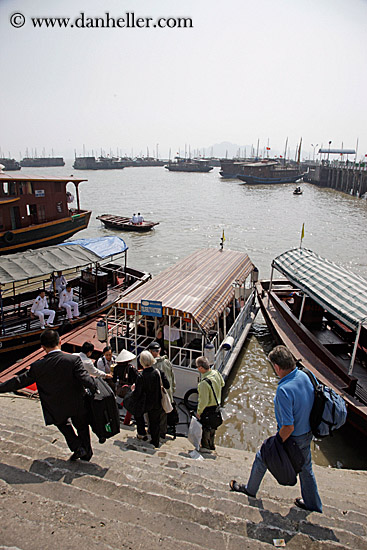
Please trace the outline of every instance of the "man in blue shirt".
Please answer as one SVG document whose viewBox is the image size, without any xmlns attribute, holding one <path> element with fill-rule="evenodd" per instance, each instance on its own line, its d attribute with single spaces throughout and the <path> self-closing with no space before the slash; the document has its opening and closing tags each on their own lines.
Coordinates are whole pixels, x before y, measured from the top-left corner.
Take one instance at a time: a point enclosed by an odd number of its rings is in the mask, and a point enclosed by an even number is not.
<svg viewBox="0 0 367 550">
<path fill-rule="evenodd" d="M 272 363 L 275 371 L 280 379 L 274 400 L 275 414 L 278 426 L 279 434 L 283 442 L 290 437 L 296 441 L 304 457 L 305 462 L 299 475 L 300 479 L 302 497 L 295 500 L 296 506 L 306 510 L 322 512 L 322 505 L 312 467 L 310 443 L 312 439 L 311 429 L 309 419 L 314 400 L 314 390 L 312 384 L 307 375 L 296 367 L 293 356 L 285 346 L 276 346 L 269 355 L 269 359 Z M 255 458 L 248 483 L 244 485 L 238 483 L 233 479 L 229 485 L 233 491 L 242 492 L 251 497 L 255 497 L 267 469 L 259 450 Z"/>
</svg>

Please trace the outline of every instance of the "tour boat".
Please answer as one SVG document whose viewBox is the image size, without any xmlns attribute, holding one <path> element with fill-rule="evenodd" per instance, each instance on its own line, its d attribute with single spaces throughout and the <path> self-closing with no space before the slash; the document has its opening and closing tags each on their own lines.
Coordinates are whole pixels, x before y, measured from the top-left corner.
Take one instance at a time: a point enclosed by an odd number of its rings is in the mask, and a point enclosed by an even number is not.
<svg viewBox="0 0 367 550">
<path fill-rule="evenodd" d="M 344 398 L 348 411 L 347 421 L 367 436 L 367 281 L 360 277 L 307 249 L 299 248 L 285 252 L 273 260 L 270 281 L 260 281 L 255 284 L 262 313 L 275 338 L 289 348 L 295 358 L 311 371 L 321 383 L 328 385 Z M 273 280 L 274 269 L 285 276 L 285 280 Z"/>
<path fill-rule="evenodd" d="M 67 178 L 52 178 L 40 176 L 18 175 L 11 175 L 0 171 L 0 255 L 53 245 L 58 244 L 68 239 L 79 231 L 87 228 L 92 211 L 81 210 L 80 205 L 78 188 L 83 179 Z M 71 206 L 74 198 L 65 188 L 69 182 L 74 184 L 76 197 L 76 208 Z"/>
<path fill-rule="evenodd" d="M 0 354 L 11 352 L 39 344 L 39 340 L 42 329 L 38 318 L 31 318 L 31 307 L 40 290 L 45 290 L 49 307 L 57 312 L 53 326 L 63 334 L 91 318 L 106 312 L 121 296 L 150 279 L 150 274 L 127 267 L 127 244 L 119 237 L 105 237 L 97 239 L 84 239 L 72 241 L 56 246 L 46 247 L 41 250 L 29 250 L 23 253 L 9 255 L 0 257 Z M 74 300 L 78 302 L 80 314 L 77 319 L 68 320 L 65 309 L 58 310 L 59 298 L 53 281 L 60 270 L 73 288 Z"/>
</svg>

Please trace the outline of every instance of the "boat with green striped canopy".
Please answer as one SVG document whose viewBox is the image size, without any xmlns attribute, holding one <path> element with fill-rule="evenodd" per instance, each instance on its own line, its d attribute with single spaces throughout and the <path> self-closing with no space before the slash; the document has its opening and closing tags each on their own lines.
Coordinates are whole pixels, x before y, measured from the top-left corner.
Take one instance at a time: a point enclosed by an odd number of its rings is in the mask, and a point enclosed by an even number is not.
<svg viewBox="0 0 367 550">
<path fill-rule="evenodd" d="M 367 281 L 343 267 L 339 266 L 308 249 L 298 248 L 283 253 L 273 260 L 270 280 L 256 282 L 256 289 L 262 313 L 276 339 L 288 347 L 294 356 L 317 377 L 319 381 L 331 387 L 345 399 L 348 410 L 348 422 L 367 436 Z M 280 273 L 285 279 L 274 280 L 274 271 Z"/>
</svg>

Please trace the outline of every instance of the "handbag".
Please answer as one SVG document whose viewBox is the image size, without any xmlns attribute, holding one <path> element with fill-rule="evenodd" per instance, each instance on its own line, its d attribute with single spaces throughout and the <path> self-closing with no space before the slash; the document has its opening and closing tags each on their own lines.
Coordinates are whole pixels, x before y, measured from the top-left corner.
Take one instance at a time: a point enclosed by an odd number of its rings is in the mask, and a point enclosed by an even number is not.
<svg viewBox="0 0 367 550">
<path fill-rule="evenodd" d="M 200 419 L 201 424 L 202 422 L 203 427 L 211 429 L 216 429 L 223 423 L 223 419 L 221 413 L 221 409 L 218 401 L 212 384 L 208 378 L 203 379 L 209 384 L 213 392 L 214 397 L 217 405 L 212 407 L 208 407 L 202 412 Z"/>
<path fill-rule="evenodd" d="M 123 399 L 123 405 L 126 409 L 129 412 L 135 417 L 143 415 L 145 407 L 145 393 L 138 400 L 136 395 L 133 390 L 129 389 L 125 395 Z"/>
<path fill-rule="evenodd" d="M 161 393 L 161 404 L 163 409 L 167 414 L 171 412 L 173 409 L 171 401 L 169 396 L 167 392 L 162 383 L 161 372 L 157 369 L 159 374 L 160 379 Z"/>
</svg>

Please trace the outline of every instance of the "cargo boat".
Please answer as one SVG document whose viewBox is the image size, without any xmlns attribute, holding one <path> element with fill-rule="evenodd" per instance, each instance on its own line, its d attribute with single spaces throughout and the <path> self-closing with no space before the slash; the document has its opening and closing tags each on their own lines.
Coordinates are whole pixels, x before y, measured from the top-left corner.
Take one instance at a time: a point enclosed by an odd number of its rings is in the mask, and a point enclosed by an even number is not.
<svg viewBox="0 0 367 550">
<path fill-rule="evenodd" d="M 303 177 L 303 173 L 299 167 L 286 166 L 275 161 L 270 161 L 265 160 L 253 163 L 248 163 L 243 166 L 242 172 L 236 177 L 246 184 L 254 185 L 259 184 L 265 185 L 270 184 L 278 184 L 295 183 Z"/>
<path fill-rule="evenodd" d="M 21 167 L 51 167 L 64 166 L 65 164 L 63 157 L 24 157 L 20 162 Z"/>
<path fill-rule="evenodd" d="M 165 166 L 166 170 L 177 172 L 192 172 L 205 173 L 209 172 L 214 169 L 207 160 L 195 159 L 176 157 L 174 161 L 169 161 Z"/>
</svg>

